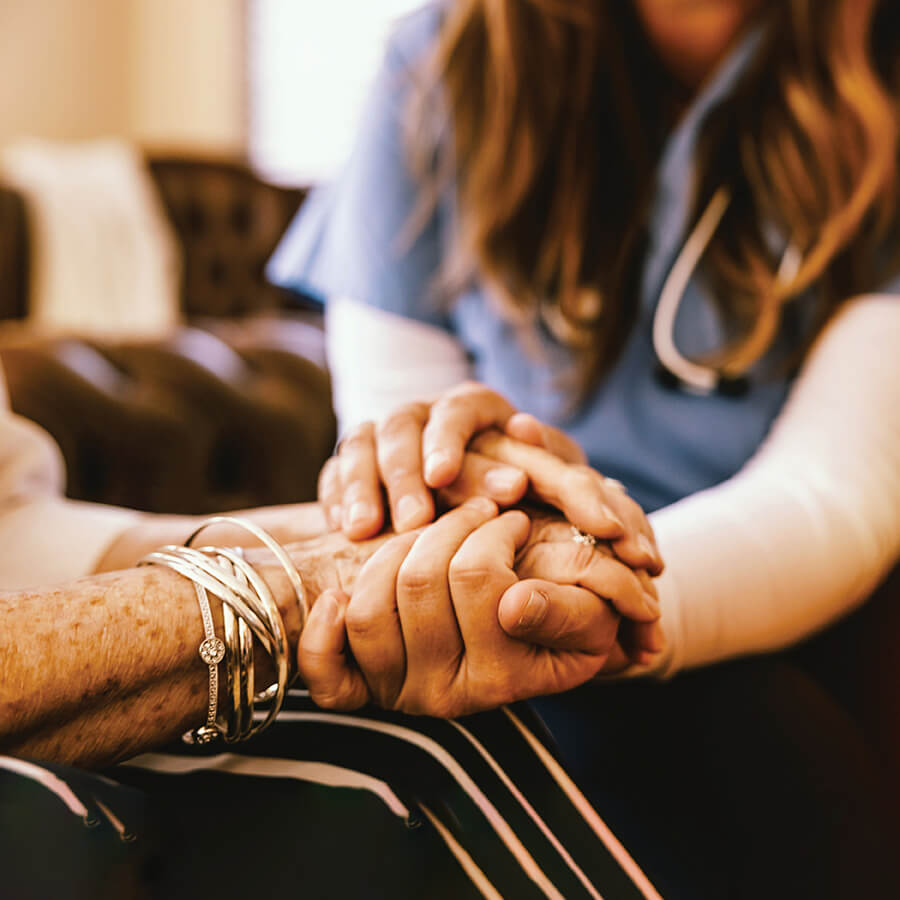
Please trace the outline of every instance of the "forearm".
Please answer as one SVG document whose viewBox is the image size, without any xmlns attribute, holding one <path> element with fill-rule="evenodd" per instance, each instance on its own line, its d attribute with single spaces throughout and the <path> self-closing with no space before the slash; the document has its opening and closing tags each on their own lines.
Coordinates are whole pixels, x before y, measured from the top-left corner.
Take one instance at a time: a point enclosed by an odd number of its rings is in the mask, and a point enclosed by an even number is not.
<svg viewBox="0 0 900 900">
<path fill-rule="evenodd" d="M 0 751 L 51 758 L 82 765 L 103 764 L 159 744 L 205 720 L 208 670 L 199 659 L 197 649 L 205 634 L 192 583 L 168 569 L 154 566 L 94 576 L 51 589 L 0 595 L 0 740 Z M 329 535 L 292 546 L 290 553 L 301 575 L 310 603 L 327 587 L 351 589 L 358 570 L 381 541 L 351 544 L 339 535 Z M 300 630 L 300 613 L 287 576 L 266 554 L 250 554 L 250 559 L 273 591 L 294 653 Z M 222 635 L 221 602 L 209 597 L 218 635 Z"/>
<path fill-rule="evenodd" d="M 149 552 L 165 544 L 181 544 L 209 517 L 178 515 L 156 515 L 146 514 L 113 541 L 97 564 L 95 571 L 106 572 L 129 568 Z M 246 517 L 268 531 L 281 543 L 288 544 L 306 540 L 324 534 L 327 526 L 317 503 L 307 503 L 265 507 L 222 514 Z M 215 545 L 238 546 L 257 543 L 250 533 L 234 526 L 224 524 L 214 526 L 204 532 L 204 542 Z"/>
<path fill-rule="evenodd" d="M 900 336 L 900 301 L 892 297 L 873 297 L 855 301 L 830 325 L 812 352 L 783 411 L 758 455 L 733 479 L 651 516 L 667 566 L 659 584 L 664 626 L 671 642 L 665 672 L 747 653 L 778 649 L 822 627 L 863 601 L 897 558 L 900 546 L 900 360 L 895 349 Z"/>
</svg>

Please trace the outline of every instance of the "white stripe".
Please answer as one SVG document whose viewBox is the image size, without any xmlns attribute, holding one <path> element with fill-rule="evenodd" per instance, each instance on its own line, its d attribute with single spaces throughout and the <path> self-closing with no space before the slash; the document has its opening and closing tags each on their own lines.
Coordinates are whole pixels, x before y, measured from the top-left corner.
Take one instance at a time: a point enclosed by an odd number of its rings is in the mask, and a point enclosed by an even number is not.
<svg viewBox="0 0 900 900">
<path fill-rule="evenodd" d="M 101 801 L 94 796 L 94 801 L 97 806 L 110 822 L 118 833 L 121 840 L 128 842 L 134 840 L 135 835 L 129 832 L 123 822 Z"/>
<path fill-rule="evenodd" d="M 349 715 L 291 711 L 283 710 L 279 715 L 279 721 L 315 721 L 382 732 L 420 747 L 441 763 L 481 810 L 501 839 L 526 873 L 545 894 L 555 900 L 564 900 L 563 896 L 542 871 L 506 821 L 460 764 L 436 741 L 414 730 L 393 724 Z"/>
<path fill-rule="evenodd" d="M 503 900 L 502 896 L 492 884 L 482 870 L 446 827 L 431 811 L 426 805 L 420 804 L 422 810 L 432 823 L 439 834 L 458 861 L 463 869 L 485 898 L 489 900 Z"/>
<path fill-rule="evenodd" d="M 480 741 L 463 726 L 453 720 L 449 720 L 450 724 L 460 731 L 478 751 L 532 819 L 576 875 L 590 895 L 597 900 L 602 900 L 602 897 L 576 862 L 526 798 Z"/>
<path fill-rule="evenodd" d="M 634 860 L 593 808 L 565 771 L 544 746 L 508 707 L 502 709 L 526 739 L 547 769 L 623 869 L 648 900 L 664 900 Z"/>
<path fill-rule="evenodd" d="M 0 756 L 0 767 L 16 773 L 24 777 L 37 782 L 60 798 L 70 811 L 86 820 L 88 816 L 88 810 L 73 792 L 66 782 L 60 779 L 55 773 L 28 762 L 10 757 Z"/>
<path fill-rule="evenodd" d="M 144 754 L 129 760 L 125 765 L 174 774 L 183 774 L 195 771 L 208 770 L 275 778 L 289 778 L 334 787 L 343 787 L 366 790 L 378 796 L 396 816 L 408 821 L 410 813 L 408 809 L 385 782 L 361 772 L 325 763 L 301 761 L 279 758 L 244 756 L 228 752 L 211 757 L 180 756 L 165 754 Z"/>
</svg>

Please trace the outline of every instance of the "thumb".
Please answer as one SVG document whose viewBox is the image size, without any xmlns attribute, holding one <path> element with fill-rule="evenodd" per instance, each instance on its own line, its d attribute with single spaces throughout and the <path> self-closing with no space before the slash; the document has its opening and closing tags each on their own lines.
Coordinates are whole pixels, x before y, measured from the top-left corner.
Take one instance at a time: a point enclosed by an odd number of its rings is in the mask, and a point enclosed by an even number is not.
<svg viewBox="0 0 900 900">
<path fill-rule="evenodd" d="M 606 655 L 611 650 L 616 638 L 620 617 L 607 603 L 592 592 L 578 586 L 562 585 L 537 579 L 527 579 L 516 583 L 506 590 L 500 599 L 498 617 L 501 627 L 511 637 L 555 650 L 579 651 L 597 655 Z"/>
</svg>

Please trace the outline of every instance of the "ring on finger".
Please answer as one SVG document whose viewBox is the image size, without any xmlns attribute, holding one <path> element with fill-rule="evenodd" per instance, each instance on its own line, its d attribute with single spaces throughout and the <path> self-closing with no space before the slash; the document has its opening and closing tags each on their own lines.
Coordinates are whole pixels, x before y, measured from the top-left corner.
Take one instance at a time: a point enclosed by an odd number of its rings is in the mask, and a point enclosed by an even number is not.
<svg viewBox="0 0 900 900">
<path fill-rule="evenodd" d="M 572 536 L 572 540 L 577 543 L 592 547 L 596 547 L 598 543 L 598 539 L 593 535 L 584 532 L 573 525 L 571 526 Z"/>
</svg>

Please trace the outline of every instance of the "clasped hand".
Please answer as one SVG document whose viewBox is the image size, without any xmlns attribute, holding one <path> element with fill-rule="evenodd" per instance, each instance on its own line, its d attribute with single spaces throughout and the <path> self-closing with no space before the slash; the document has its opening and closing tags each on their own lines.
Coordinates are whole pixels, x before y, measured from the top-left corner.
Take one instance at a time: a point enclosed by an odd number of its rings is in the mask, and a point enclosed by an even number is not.
<svg viewBox="0 0 900 900">
<path fill-rule="evenodd" d="M 587 467 L 564 435 L 530 420 L 508 428 L 514 410 L 497 395 L 478 385 L 465 385 L 429 407 L 418 405 L 398 411 L 379 428 L 366 424 L 349 437 L 323 472 L 319 496 L 332 523 L 357 537 L 367 537 L 381 527 L 385 514 L 379 505 L 383 480 L 398 534 L 378 550 L 361 571 L 350 595 L 328 591 L 317 599 L 299 646 L 300 669 L 315 702 L 330 708 L 351 709 L 373 701 L 386 708 L 445 717 L 462 715 L 533 696 L 571 689 L 600 672 L 619 671 L 631 662 L 648 662 L 663 646 L 656 593 L 650 576 L 662 568 L 645 515 L 617 485 Z M 533 498 L 559 508 L 564 515 L 532 514 L 513 509 L 498 516 L 498 504 L 485 497 L 498 464 L 514 487 L 497 500 L 507 504 L 519 502 L 529 487 Z M 429 526 L 421 526 L 435 515 L 431 489 L 440 489 L 439 502 L 456 507 Z M 572 523 L 603 539 L 594 546 L 574 541 Z M 360 505 L 371 513 L 367 529 L 360 526 Z M 413 503 L 420 515 L 402 519 Z"/>
</svg>

